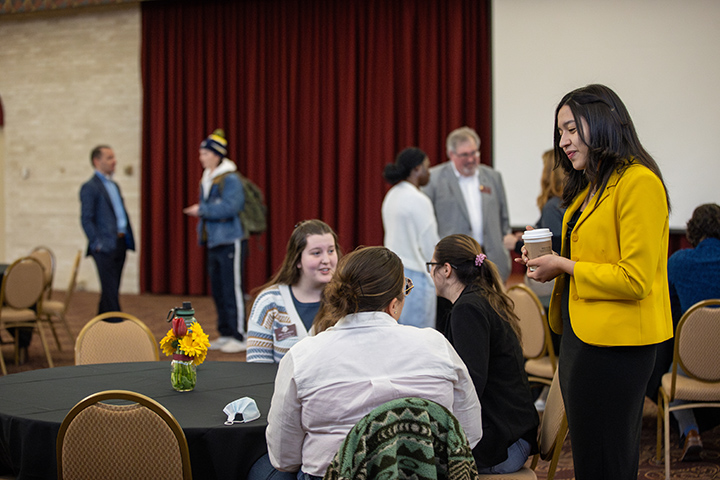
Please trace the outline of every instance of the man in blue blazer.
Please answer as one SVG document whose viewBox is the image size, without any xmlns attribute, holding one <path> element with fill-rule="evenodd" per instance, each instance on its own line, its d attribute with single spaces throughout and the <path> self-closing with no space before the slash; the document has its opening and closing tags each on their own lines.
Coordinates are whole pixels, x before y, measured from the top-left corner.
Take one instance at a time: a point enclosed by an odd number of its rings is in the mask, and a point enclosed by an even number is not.
<svg viewBox="0 0 720 480">
<path fill-rule="evenodd" d="M 96 263 L 101 286 L 101 295 L 98 310 L 98 314 L 110 311 L 120 311 L 119 296 L 119 287 L 127 250 L 135 250 L 134 238 L 128 215 L 118 186 L 112 179 L 117 162 L 113 151 L 109 146 L 101 145 L 94 148 L 91 153 L 91 162 L 95 170 L 94 175 L 80 188 L 81 214 L 81 223 L 89 242 L 86 255 L 91 255 Z"/>
<path fill-rule="evenodd" d="M 468 234 L 480 243 L 489 259 L 497 266 L 503 282 L 507 280 L 511 271 L 510 255 L 503 243 L 504 236 L 511 234 L 505 192 L 500 173 L 487 166 L 480 164 L 480 139 L 474 128 L 462 127 L 451 132 L 447 138 L 447 154 L 450 160 L 431 168 L 430 182 L 423 189 L 433 202 L 435 210 L 440 238 L 453 234 Z"/>
</svg>

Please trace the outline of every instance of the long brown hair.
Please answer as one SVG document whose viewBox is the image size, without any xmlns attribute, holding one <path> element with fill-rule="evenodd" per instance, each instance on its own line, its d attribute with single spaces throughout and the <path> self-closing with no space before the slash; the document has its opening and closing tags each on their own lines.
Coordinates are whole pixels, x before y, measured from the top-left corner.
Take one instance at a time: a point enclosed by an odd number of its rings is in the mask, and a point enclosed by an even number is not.
<svg viewBox="0 0 720 480">
<path fill-rule="evenodd" d="M 314 322 L 315 333 L 322 332 L 349 314 L 372 311 L 381 311 L 387 307 L 394 298 L 402 299 L 405 281 L 403 264 L 399 257 L 386 247 L 361 247 L 345 256 L 339 261 L 334 275 L 323 291 L 320 310 Z"/>
<path fill-rule="evenodd" d="M 537 206 L 541 211 L 545 205 L 551 198 L 556 197 L 562 198 L 564 181 L 566 176 L 564 171 L 560 168 L 555 166 L 555 154 L 554 150 L 548 150 L 542 154 L 543 165 L 543 169 L 541 177 L 541 190 L 540 194 L 537 198 Z"/>
<path fill-rule="evenodd" d="M 519 319 L 514 312 L 514 303 L 505 292 L 496 267 L 493 262 L 486 258 L 479 267 L 475 262 L 477 255 L 483 253 L 482 248 L 476 240 L 466 234 L 454 234 L 443 238 L 436 246 L 434 255 L 435 261 L 441 264 L 447 263 L 451 265 L 459 281 L 464 285 L 473 285 L 479 288 L 481 296 L 487 299 L 490 305 L 497 314 L 511 326 L 519 341 L 521 341 L 521 333 L 519 325 Z"/>
<path fill-rule="evenodd" d="M 316 219 L 302 221 L 296 224 L 287 244 L 285 257 L 280 267 L 271 279 L 261 286 L 253 290 L 253 296 L 270 286 L 278 284 L 295 285 L 300 279 L 301 271 L 297 267 L 307 243 L 307 237 L 314 235 L 320 235 L 331 234 L 335 243 L 335 247 L 339 260 L 341 253 L 337 236 L 333 229 L 324 222 Z"/>
</svg>

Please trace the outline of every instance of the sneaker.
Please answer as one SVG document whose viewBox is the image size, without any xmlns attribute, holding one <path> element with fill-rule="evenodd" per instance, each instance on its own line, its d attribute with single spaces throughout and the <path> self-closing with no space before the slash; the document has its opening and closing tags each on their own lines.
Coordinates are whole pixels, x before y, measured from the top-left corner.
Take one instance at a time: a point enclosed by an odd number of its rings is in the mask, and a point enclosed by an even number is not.
<svg viewBox="0 0 720 480">
<path fill-rule="evenodd" d="M 691 462 L 700 461 L 701 457 L 700 455 L 703 449 L 701 438 L 697 430 L 692 429 L 688 433 L 684 442 L 684 446 L 681 458 L 681 462 Z"/>
<path fill-rule="evenodd" d="M 230 336 L 221 336 L 216 339 L 211 341 L 210 344 L 209 350 L 219 350 L 231 340 L 234 340 L 234 337 Z"/>
<path fill-rule="evenodd" d="M 221 352 L 226 353 L 236 353 L 243 352 L 247 350 L 247 343 L 245 340 L 241 341 L 234 338 L 230 338 L 220 349 Z"/>
</svg>

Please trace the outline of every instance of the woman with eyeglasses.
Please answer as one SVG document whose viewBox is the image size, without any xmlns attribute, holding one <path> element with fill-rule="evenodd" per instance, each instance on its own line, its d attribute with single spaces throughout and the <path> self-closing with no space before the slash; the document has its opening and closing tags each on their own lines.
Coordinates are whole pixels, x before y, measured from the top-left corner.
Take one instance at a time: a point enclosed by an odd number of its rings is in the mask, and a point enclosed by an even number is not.
<svg viewBox="0 0 720 480">
<path fill-rule="evenodd" d="M 448 341 L 435 329 L 421 329 L 396 323 L 412 286 L 403 275 L 403 264 L 397 255 L 385 247 L 366 247 L 354 251 L 341 259 L 334 276 L 323 292 L 324 323 L 317 327 L 323 331 L 296 344 L 281 360 L 276 378 L 266 434 L 269 455 L 258 462 L 250 473 L 249 478 L 321 478 L 352 427 L 373 409 L 391 400 L 407 397 L 419 397 L 435 401 L 452 412 L 462 425 L 471 447 L 477 444 L 482 435 L 480 404 L 466 367 Z"/>
<path fill-rule="evenodd" d="M 438 296 L 445 298 L 453 304 L 444 334 L 467 366 L 482 407 L 483 438 L 472 451 L 481 474 L 500 474 L 516 472 L 523 466 L 529 456 L 537 452 L 537 431 L 539 420 L 525 371 L 518 319 L 514 313 L 512 300 L 505 294 L 496 266 L 483 254 L 481 246 L 472 237 L 462 234 L 446 236 L 436 245 L 433 260 L 427 263 L 427 268 L 433 279 Z"/>
<path fill-rule="evenodd" d="M 333 275 L 340 255 L 337 236 L 330 226 L 318 219 L 304 220 L 296 225 L 288 241 L 285 257 L 281 266 L 274 276 L 264 285 L 255 290 L 260 292 L 254 300 L 248 322 L 248 337 L 247 362 L 268 363 L 278 362 L 293 345 L 313 332 L 313 322 L 319 310 L 322 291 Z"/>
</svg>

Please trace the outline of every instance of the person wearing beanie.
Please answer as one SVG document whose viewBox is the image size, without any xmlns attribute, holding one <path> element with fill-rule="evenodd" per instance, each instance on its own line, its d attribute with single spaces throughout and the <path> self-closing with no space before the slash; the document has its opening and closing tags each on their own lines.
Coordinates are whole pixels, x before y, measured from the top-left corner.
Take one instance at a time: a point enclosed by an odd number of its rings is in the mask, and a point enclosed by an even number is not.
<svg viewBox="0 0 720 480">
<path fill-rule="evenodd" d="M 197 227 L 199 244 L 207 247 L 207 264 L 212 294 L 217 312 L 219 337 L 211 342 L 210 350 L 219 350 L 225 353 L 238 353 L 246 350 L 245 329 L 244 300 L 241 285 L 241 268 L 243 229 L 238 215 L 244 207 L 245 200 L 243 187 L 235 163 L 227 158 L 227 142 L 223 130 L 216 130 L 200 143 L 199 160 L 204 169 L 200 184 L 200 198 L 198 203 L 183 209 L 184 214 L 200 218 Z"/>
<path fill-rule="evenodd" d="M 404 266 L 405 276 L 414 283 L 414 295 L 406 297 L 405 305 L 398 323 L 420 327 L 436 327 L 436 297 L 432 281 L 425 269 L 425 263 L 431 260 L 435 245 L 439 240 L 435 215 L 431 200 L 419 188 L 428 184 L 430 177 L 429 168 L 431 164 L 426 153 L 419 148 L 410 147 L 403 150 L 398 154 L 394 163 L 387 164 L 384 169 L 383 176 L 386 181 L 394 186 L 388 191 L 383 201 L 381 209 L 384 231 L 384 245 L 399 256 Z"/>
</svg>

